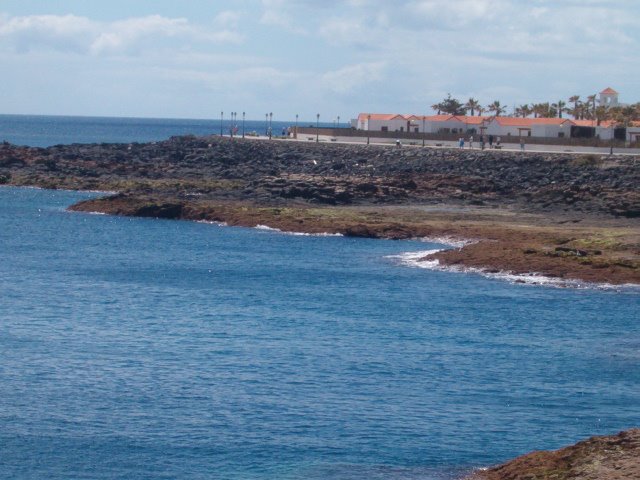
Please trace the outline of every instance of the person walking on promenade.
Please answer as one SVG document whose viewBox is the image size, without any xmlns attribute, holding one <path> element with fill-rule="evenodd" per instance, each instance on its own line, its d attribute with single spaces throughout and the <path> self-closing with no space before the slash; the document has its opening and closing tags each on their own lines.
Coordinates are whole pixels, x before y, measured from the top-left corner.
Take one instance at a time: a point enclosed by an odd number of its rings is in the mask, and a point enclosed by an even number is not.
<svg viewBox="0 0 640 480">
<path fill-rule="evenodd" d="M 480 139 L 481 150 L 484 150 L 485 148 L 485 138 L 483 134 L 482 136 L 481 134 Z"/>
<path fill-rule="evenodd" d="M 525 143 L 524 138 L 521 137 L 520 142 L 520 150 L 523 151 L 525 150 Z"/>
<path fill-rule="evenodd" d="M 493 139 L 494 141 L 493 135 L 489 135 L 489 143 L 490 149 L 493 148 Z"/>
<path fill-rule="evenodd" d="M 459 148 L 462 149 L 464 148 L 464 139 L 465 138 L 461 137 L 459 139 Z"/>
<path fill-rule="evenodd" d="M 469 139 L 469 148 L 472 149 L 473 149 L 473 141 L 474 139 L 472 135 L 471 135 Z"/>
</svg>

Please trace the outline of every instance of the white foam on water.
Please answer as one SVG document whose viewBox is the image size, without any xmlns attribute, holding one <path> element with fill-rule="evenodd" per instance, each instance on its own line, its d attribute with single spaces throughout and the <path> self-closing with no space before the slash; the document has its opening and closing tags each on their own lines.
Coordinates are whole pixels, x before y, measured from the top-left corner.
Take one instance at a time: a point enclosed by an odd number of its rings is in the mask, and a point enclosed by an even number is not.
<svg viewBox="0 0 640 480">
<path fill-rule="evenodd" d="M 517 284 L 533 286 L 542 286 L 559 288 L 592 289 L 612 291 L 640 291 L 640 285 L 634 284 L 615 285 L 606 283 L 594 283 L 571 279 L 566 279 L 546 276 L 536 272 L 521 274 L 505 271 L 494 272 L 486 269 L 456 265 L 444 265 L 434 258 L 425 258 L 447 249 L 434 249 L 421 251 L 406 252 L 385 257 L 396 261 L 400 265 L 413 268 L 420 268 L 438 271 L 481 275 L 486 278 L 503 281 L 513 284 Z"/>
<path fill-rule="evenodd" d="M 254 227 L 254 228 L 258 230 L 272 231 L 275 232 L 281 232 L 281 230 L 276 228 L 274 228 L 264 225 L 259 224 Z"/>
<path fill-rule="evenodd" d="M 466 239 L 457 237 L 443 236 L 438 236 L 436 237 L 421 237 L 417 240 L 427 243 L 432 243 L 441 244 L 452 247 L 457 248 L 461 248 L 478 242 L 478 240 L 470 239 Z"/>
<path fill-rule="evenodd" d="M 439 269 L 440 263 L 438 259 L 426 259 L 425 257 L 430 256 L 445 249 L 433 249 L 431 250 L 416 251 L 410 252 L 406 252 L 399 254 L 386 256 L 385 258 L 396 260 L 398 264 L 409 267 L 430 269 L 435 270 Z"/>
<path fill-rule="evenodd" d="M 317 237 L 342 237 L 344 234 L 336 233 L 330 233 L 326 232 L 316 233 L 311 233 L 288 231 L 283 231 L 279 229 L 260 224 L 253 227 L 258 230 L 272 232 L 281 234 L 286 235 L 296 236 Z"/>
<path fill-rule="evenodd" d="M 213 225 L 221 227 L 226 227 L 229 225 L 225 222 L 221 222 L 204 220 L 197 220 L 196 223 L 200 223 L 204 224 Z"/>
</svg>

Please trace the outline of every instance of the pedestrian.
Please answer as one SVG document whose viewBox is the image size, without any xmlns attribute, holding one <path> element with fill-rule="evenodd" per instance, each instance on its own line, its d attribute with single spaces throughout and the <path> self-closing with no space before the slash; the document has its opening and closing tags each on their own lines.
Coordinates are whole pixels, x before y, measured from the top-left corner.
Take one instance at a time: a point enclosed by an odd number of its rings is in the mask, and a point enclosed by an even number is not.
<svg viewBox="0 0 640 480">
<path fill-rule="evenodd" d="M 501 138 L 499 135 L 496 140 L 496 148 L 501 148 Z"/>
<path fill-rule="evenodd" d="M 474 139 L 472 135 L 471 135 L 469 139 L 469 148 L 472 149 L 473 147 L 473 141 Z"/>
<path fill-rule="evenodd" d="M 464 139 L 465 138 L 461 137 L 459 139 L 459 148 L 462 149 L 464 148 Z"/>
<path fill-rule="evenodd" d="M 493 143 L 494 139 L 493 135 L 489 135 L 489 143 L 490 149 L 493 148 Z"/>
<path fill-rule="evenodd" d="M 485 139 L 484 135 L 481 135 L 480 140 L 481 150 L 484 150 L 485 148 Z"/>
<path fill-rule="evenodd" d="M 521 137 L 520 142 L 520 147 L 521 151 L 524 151 L 525 149 L 525 143 L 524 138 Z"/>
</svg>

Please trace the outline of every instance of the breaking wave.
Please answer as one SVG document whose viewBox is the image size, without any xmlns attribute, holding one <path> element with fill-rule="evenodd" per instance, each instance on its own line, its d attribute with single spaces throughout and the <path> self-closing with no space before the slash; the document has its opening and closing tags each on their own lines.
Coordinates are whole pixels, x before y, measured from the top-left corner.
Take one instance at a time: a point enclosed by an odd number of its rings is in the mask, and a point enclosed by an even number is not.
<svg viewBox="0 0 640 480">
<path fill-rule="evenodd" d="M 273 232 L 286 235 L 297 236 L 322 237 L 342 237 L 343 235 L 339 233 L 330 233 L 326 232 L 322 233 L 310 233 L 287 231 L 283 231 L 279 229 L 260 224 L 253 227 L 258 230 Z"/>
<path fill-rule="evenodd" d="M 491 279 L 505 281 L 509 283 L 536 286 L 543 286 L 559 288 L 592 289 L 612 291 L 640 291 L 640 285 L 634 284 L 615 285 L 607 283 L 594 283 L 571 279 L 565 279 L 546 276 L 535 272 L 523 274 L 518 274 L 507 271 L 490 271 L 486 269 L 456 265 L 443 265 L 437 258 L 426 258 L 446 249 L 442 248 L 428 250 L 408 252 L 384 257 L 395 261 L 400 265 L 407 267 L 458 273 L 476 274 Z"/>
</svg>

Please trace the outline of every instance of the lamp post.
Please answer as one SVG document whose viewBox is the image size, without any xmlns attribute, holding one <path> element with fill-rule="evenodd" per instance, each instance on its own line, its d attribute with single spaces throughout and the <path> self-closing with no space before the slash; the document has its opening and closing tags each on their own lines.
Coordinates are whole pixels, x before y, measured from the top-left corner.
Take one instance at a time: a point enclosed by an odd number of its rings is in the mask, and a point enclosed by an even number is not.
<svg viewBox="0 0 640 480">
<path fill-rule="evenodd" d="M 339 130 L 340 127 L 340 117 L 338 114 L 337 119 L 337 126 Z"/>
<path fill-rule="evenodd" d="M 238 134 L 237 133 L 237 116 L 238 112 L 234 112 L 234 119 L 232 127 L 233 129 L 234 135 Z"/>
<path fill-rule="evenodd" d="M 423 114 L 422 121 L 422 146 L 425 147 L 426 132 L 425 127 L 425 117 Z"/>
<path fill-rule="evenodd" d="M 265 136 L 268 136 L 268 113 L 265 113 Z"/>
<path fill-rule="evenodd" d="M 316 143 L 319 143 L 319 119 L 320 115 L 319 113 L 315 116 L 317 117 L 316 126 Z"/>
<path fill-rule="evenodd" d="M 221 111 L 220 129 L 220 136 L 223 136 L 223 111 Z"/>
<path fill-rule="evenodd" d="M 371 114 L 367 115 L 367 145 L 371 144 L 370 143 L 370 124 Z"/>
<path fill-rule="evenodd" d="M 610 153 L 608 154 L 613 155 L 613 150 L 615 134 L 614 123 L 615 122 L 611 121 L 611 134 Z"/>
<path fill-rule="evenodd" d="M 272 137 L 272 120 L 273 112 L 269 113 L 269 139 L 273 138 Z"/>
<path fill-rule="evenodd" d="M 242 112 L 242 137 L 244 140 L 245 136 L 245 112 Z"/>
<path fill-rule="evenodd" d="M 295 123 L 294 134 L 294 138 L 297 139 L 298 119 L 299 115 L 297 113 L 295 116 Z"/>
<path fill-rule="evenodd" d="M 234 128 L 234 112 L 231 112 L 230 115 L 231 119 L 230 128 L 230 138 L 233 139 L 234 133 L 233 126 Z"/>
</svg>

